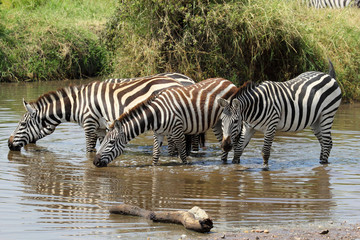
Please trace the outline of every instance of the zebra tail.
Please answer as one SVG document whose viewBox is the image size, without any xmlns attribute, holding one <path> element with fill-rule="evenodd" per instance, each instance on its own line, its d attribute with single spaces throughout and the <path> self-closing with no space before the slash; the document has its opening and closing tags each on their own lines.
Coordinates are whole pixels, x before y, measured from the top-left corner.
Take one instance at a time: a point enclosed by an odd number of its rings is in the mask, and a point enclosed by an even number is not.
<svg viewBox="0 0 360 240">
<path fill-rule="evenodd" d="M 335 70 L 332 63 L 330 59 L 328 59 L 329 63 L 329 74 L 332 78 L 336 79 L 336 75 Z"/>
</svg>

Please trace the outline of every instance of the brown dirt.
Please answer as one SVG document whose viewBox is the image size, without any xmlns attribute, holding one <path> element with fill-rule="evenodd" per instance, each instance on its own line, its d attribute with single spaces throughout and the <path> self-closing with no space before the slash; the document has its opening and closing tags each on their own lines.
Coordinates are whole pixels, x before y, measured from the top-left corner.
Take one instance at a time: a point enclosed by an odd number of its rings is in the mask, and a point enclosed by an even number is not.
<svg viewBox="0 0 360 240">
<path fill-rule="evenodd" d="M 350 224 L 345 222 L 338 224 L 332 224 L 325 227 L 320 227 L 315 225 L 307 227 L 301 227 L 297 228 L 293 226 L 286 228 L 265 229 L 255 228 L 248 230 L 243 230 L 240 232 L 213 233 L 203 237 L 202 239 L 215 240 L 219 240 L 223 239 L 230 240 L 261 240 L 265 239 L 288 240 L 329 240 L 360 240 L 360 223 L 356 224 Z"/>
</svg>

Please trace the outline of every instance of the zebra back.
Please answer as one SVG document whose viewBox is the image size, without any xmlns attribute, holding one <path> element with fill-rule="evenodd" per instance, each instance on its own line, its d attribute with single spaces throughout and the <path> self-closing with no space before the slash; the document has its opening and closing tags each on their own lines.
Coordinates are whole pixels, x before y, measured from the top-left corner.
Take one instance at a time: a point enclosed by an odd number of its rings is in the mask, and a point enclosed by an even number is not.
<svg viewBox="0 0 360 240">
<path fill-rule="evenodd" d="M 195 81 L 189 77 L 183 74 L 179 73 L 161 73 L 150 76 L 141 77 L 133 78 L 122 78 L 108 79 L 104 80 L 104 82 L 115 83 L 122 83 L 127 82 L 136 81 L 148 78 L 157 77 L 168 77 L 173 79 L 177 81 L 184 86 L 186 86 L 191 85 L 195 83 Z"/>
<path fill-rule="evenodd" d="M 228 99 L 236 93 L 237 88 L 233 83 L 228 80 L 220 78 L 214 78 L 212 79 L 208 79 L 190 86 L 166 89 L 150 96 L 147 99 L 128 110 L 117 119 L 117 121 L 131 121 L 137 117 L 144 119 L 143 112 L 147 109 L 152 109 L 152 111 L 154 122 L 148 127 L 145 128 L 148 130 L 157 130 L 157 128 L 163 128 L 164 124 L 169 126 L 169 121 L 181 119 L 183 126 L 183 132 L 187 134 L 196 134 L 204 132 L 216 124 L 219 118 L 221 111 L 216 99 L 221 98 Z M 144 129 L 143 125 L 140 129 Z"/>
</svg>

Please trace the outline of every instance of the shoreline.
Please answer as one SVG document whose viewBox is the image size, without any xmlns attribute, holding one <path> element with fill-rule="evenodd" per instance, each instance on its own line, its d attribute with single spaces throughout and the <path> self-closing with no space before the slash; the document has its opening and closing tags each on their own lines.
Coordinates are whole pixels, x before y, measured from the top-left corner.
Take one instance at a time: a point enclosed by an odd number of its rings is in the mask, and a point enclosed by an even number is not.
<svg viewBox="0 0 360 240">
<path fill-rule="evenodd" d="M 259 240 L 266 239 L 289 240 L 311 240 L 315 239 L 338 240 L 355 240 L 360 239 L 360 222 L 356 223 L 349 223 L 345 221 L 340 223 L 332 223 L 332 222 L 322 225 L 316 223 L 312 223 L 308 225 L 304 226 L 300 225 L 297 227 L 293 224 L 289 226 L 285 227 L 278 227 L 274 226 L 269 228 L 263 227 L 261 228 L 255 227 L 251 229 L 245 229 L 240 231 L 234 232 L 230 231 L 210 233 L 210 234 L 202 237 L 199 239 L 218 240 L 222 239 L 239 240 Z"/>
</svg>

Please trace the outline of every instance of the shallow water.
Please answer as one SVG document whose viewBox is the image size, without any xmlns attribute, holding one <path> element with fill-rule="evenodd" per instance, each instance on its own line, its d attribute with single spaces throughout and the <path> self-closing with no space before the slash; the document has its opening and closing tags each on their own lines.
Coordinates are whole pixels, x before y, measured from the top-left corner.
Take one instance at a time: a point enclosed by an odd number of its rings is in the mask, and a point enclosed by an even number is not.
<svg viewBox="0 0 360 240">
<path fill-rule="evenodd" d="M 183 234 L 192 237 L 201 236 L 196 233 L 185 230 L 182 226 L 149 222 L 139 217 L 112 215 L 108 214 L 108 208 L 118 203 L 126 203 L 153 210 L 187 210 L 196 205 L 207 211 L 214 220 L 213 232 L 234 231 L 259 226 L 305 226 L 310 223 L 324 223 L 345 221 L 352 222 L 360 222 L 360 208 L 358 202 L 360 198 L 360 169 L 358 165 L 360 160 L 360 104 L 342 105 L 336 116 L 333 128 L 333 139 L 334 145 L 329 159 L 330 165 L 320 165 L 318 158 L 321 147 L 309 129 L 295 134 L 278 133 L 273 145 L 268 171 L 263 169 L 261 155 L 262 135 L 257 133 L 246 149 L 239 165 L 223 164 L 220 160 L 220 149 L 211 133 L 207 134 L 207 149 L 189 158 L 191 165 L 182 165 L 180 159 L 168 156 L 166 147 L 163 148 L 159 166 L 151 167 L 152 153 L 152 137 L 151 133 L 140 136 L 130 143 L 125 154 L 113 162 L 106 168 L 96 168 L 92 163 L 93 154 L 86 154 L 84 132 L 78 125 L 71 123 L 61 124 L 52 135 L 27 146 L 19 152 L 10 152 L 7 146 L 7 139 L 15 128 L 23 113 L 22 98 L 33 101 L 41 94 L 78 81 L 6 84 L 0 84 L 0 163 L 0 233 L 1 239 L 133 239 L 160 238 L 177 239 Z"/>
</svg>

